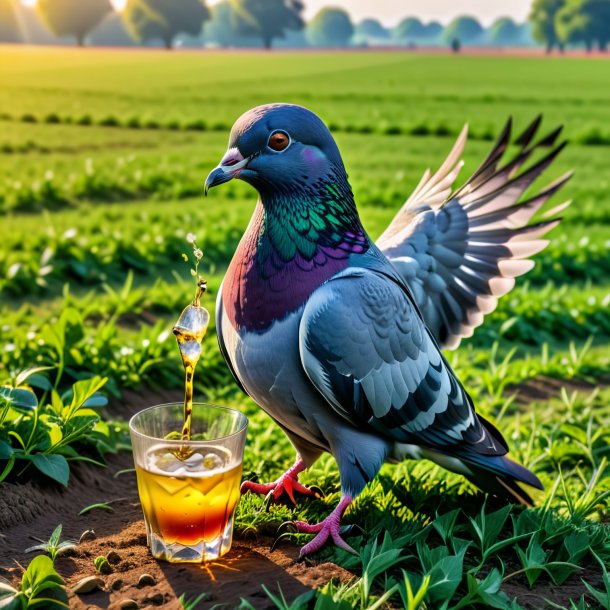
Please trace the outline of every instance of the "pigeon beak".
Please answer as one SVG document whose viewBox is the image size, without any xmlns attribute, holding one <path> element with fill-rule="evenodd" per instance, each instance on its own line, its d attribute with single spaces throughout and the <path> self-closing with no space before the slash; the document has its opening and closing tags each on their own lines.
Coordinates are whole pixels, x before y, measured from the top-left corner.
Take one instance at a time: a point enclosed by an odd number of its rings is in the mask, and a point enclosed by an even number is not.
<svg viewBox="0 0 610 610">
<path fill-rule="evenodd" d="M 227 151 L 220 163 L 208 176 L 205 182 L 204 192 L 207 196 L 209 189 L 213 187 L 229 181 L 239 176 L 241 170 L 245 168 L 250 160 L 250 156 L 245 158 L 235 146 Z"/>
</svg>

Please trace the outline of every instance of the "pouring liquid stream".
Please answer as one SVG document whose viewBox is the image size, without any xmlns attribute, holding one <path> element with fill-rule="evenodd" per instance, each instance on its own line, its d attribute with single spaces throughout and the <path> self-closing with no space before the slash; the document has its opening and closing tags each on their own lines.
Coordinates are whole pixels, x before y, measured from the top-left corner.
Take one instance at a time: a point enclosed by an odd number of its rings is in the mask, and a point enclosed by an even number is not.
<svg viewBox="0 0 610 610">
<path fill-rule="evenodd" d="M 193 383 L 194 371 L 201 354 L 201 343 L 206 333 L 210 318 L 209 313 L 200 303 L 200 299 L 207 287 L 206 282 L 202 281 L 198 284 L 196 296 L 192 303 L 184 309 L 172 331 L 176 337 L 180 351 L 185 373 L 184 422 L 181 434 L 182 445 L 175 455 L 180 459 L 187 459 L 192 453 L 188 445 L 191 438 L 191 427 L 193 404 Z"/>
</svg>

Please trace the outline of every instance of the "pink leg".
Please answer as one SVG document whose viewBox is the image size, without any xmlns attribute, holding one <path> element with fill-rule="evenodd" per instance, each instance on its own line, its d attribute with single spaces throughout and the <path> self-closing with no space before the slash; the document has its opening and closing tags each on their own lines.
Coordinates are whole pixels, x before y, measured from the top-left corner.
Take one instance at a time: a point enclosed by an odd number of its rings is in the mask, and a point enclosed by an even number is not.
<svg viewBox="0 0 610 610">
<path fill-rule="evenodd" d="M 299 533 L 316 533 L 315 538 L 301 548 L 300 554 L 300 558 L 314 553 L 318 551 L 325 545 L 329 538 L 339 547 L 353 554 L 358 554 L 355 550 L 342 539 L 340 535 L 340 524 L 343 514 L 352 501 L 351 495 L 344 495 L 337 506 L 328 517 L 318 524 L 309 524 L 305 522 L 297 521 L 293 523 Z"/>
<path fill-rule="evenodd" d="M 258 494 L 267 494 L 272 500 L 277 501 L 284 492 L 288 495 L 293 504 L 297 504 L 294 497 L 294 491 L 307 495 L 313 495 L 315 492 L 298 482 L 298 475 L 307 468 L 302 460 L 298 455 L 294 465 L 283 474 L 275 481 L 270 483 L 264 484 L 255 483 L 250 481 L 244 481 L 241 486 L 240 490 L 242 494 L 251 491 Z"/>
</svg>

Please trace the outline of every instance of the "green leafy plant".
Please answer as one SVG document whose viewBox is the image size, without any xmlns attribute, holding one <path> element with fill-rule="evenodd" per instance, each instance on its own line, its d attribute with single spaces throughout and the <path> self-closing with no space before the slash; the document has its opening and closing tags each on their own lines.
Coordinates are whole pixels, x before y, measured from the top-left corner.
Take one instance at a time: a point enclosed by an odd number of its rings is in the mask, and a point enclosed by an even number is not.
<svg viewBox="0 0 610 610">
<path fill-rule="evenodd" d="M 0 606 L 5 610 L 55 610 L 59 608 L 68 608 L 66 591 L 63 586 L 64 582 L 60 575 L 55 571 L 52 559 L 43 554 L 34 558 L 30 563 L 24 573 L 19 588 L 14 588 L 7 583 L 0 582 Z"/>
<path fill-rule="evenodd" d="M 62 526 L 61 524 L 56 527 L 47 541 L 45 541 L 35 538 L 40 544 L 27 548 L 24 552 L 28 553 L 37 551 L 41 551 L 48 554 L 54 564 L 56 558 L 72 551 L 76 549 L 77 543 L 75 540 L 67 540 L 61 541 Z"/>
<path fill-rule="evenodd" d="M 97 571 L 104 575 L 112 573 L 112 568 L 108 560 L 105 556 L 99 556 L 94 559 L 94 565 Z"/>
<path fill-rule="evenodd" d="M 186 594 L 182 593 L 178 600 L 181 605 L 182 610 L 196 610 L 201 603 L 206 600 L 210 596 L 206 593 L 202 593 L 195 597 L 189 598 L 186 597 Z"/>
<path fill-rule="evenodd" d="M 100 461 L 82 454 L 74 446 L 86 445 L 100 453 L 117 450 L 110 445 L 119 437 L 101 418 L 97 410 L 106 404 L 107 400 L 99 391 L 107 380 L 96 377 L 76 382 L 69 390 L 60 395 L 47 379 L 39 376 L 40 368 L 32 368 L 14 378 L 12 386 L 5 385 L 0 390 L 0 462 L 5 462 L 0 475 L 0 481 L 5 480 L 18 463 L 21 467 L 20 474 L 33 466 L 42 474 L 65 486 L 69 483 L 70 461 L 86 461 L 101 465 Z M 40 405 L 34 392 L 24 385 L 32 380 L 44 389 L 44 400 Z M 61 376 L 63 361 L 58 362 L 57 384 Z"/>
</svg>

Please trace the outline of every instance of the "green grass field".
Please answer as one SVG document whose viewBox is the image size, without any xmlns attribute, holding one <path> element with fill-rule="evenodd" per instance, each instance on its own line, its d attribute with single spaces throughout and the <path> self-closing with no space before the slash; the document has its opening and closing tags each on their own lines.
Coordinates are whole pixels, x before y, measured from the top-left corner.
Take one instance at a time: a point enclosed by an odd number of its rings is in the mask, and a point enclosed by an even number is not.
<svg viewBox="0 0 610 610">
<path fill-rule="evenodd" d="M 543 179 L 549 182 L 571 168 L 576 173 L 561 195 L 574 200 L 531 273 L 522 279 L 473 337 L 447 356 L 473 397 L 478 409 L 502 429 L 516 458 L 536 472 L 546 486 L 535 509 L 500 509 L 459 478 L 425 462 L 386 466 L 349 512 L 346 519 L 364 529 L 349 541 L 362 552 L 358 559 L 330 547 L 321 556 L 357 574 L 347 586 L 331 582 L 315 593 L 319 602 L 304 598 L 292 607 L 425 608 L 610 608 L 610 578 L 604 566 L 610 559 L 610 471 L 605 467 L 610 437 L 610 114 L 607 62 L 579 59 L 454 56 L 401 53 L 172 53 L 145 51 L 0 48 L 0 374 L 0 383 L 17 386 L 16 374 L 29 367 L 52 366 L 20 384 L 36 388 L 42 425 L 26 407 L 0 408 L 0 480 L 16 481 L 9 457 L 24 437 L 41 435 L 41 444 L 27 443 L 26 452 L 69 456 L 69 426 L 50 399 L 93 375 L 109 378 L 101 391 L 118 398 L 127 388 L 153 390 L 182 387 L 179 353 L 169 331 L 193 287 L 181 253 L 187 251 L 186 234 L 194 231 L 203 247 L 213 296 L 253 209 L 256 194 L 243 183 L 231 183 L 203 198 L 203 181 L 224 153 L 232 121 L 252 106 L 273 101 L 300 103 L 317 112 L 333 130 L 343 155 L 366 228 L 378 236 L 427 168 L 440 165 L 463 124 L 468 121 L 473 136 L 466 149 L 463 180 L 485 156 L 509 115 L 519 131 L 540 112 L 547 131 L 563 123 L 570 144 Z M 292 462 L 292 449 L 282 433 L 235 387 L 210 332 L 197 375 L 199 396 L 240 407 L 252 418 L 244 470 L 267 480 Z M 273 533 L 285 519 L 316 520 L 338 500 L 339 478 L 332 459 L 324 458 L 302 480 L 319 485 L 327 495 L 321 500 L 262 511 L 263 499 L 247 496 L 240 502 L 236 527 L 240 535 Z M 124 443 L 124 421 L 109 431 L 89 412 L 84 431 L 74 444 L 80 454 L 94 457 Z M 408 587 L 423 597 L 409 603 Z"/>
</svg>

